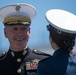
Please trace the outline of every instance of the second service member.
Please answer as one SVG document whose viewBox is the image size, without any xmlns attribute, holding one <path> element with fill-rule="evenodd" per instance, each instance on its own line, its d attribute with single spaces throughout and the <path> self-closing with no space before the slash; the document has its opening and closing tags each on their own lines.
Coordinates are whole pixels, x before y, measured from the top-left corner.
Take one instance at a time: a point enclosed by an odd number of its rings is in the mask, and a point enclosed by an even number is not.
<svg viewBox="0 0 76 75">
<path fill-rule="evenodd" d="M 40 62 L 38 66 L 37 75 L 76 75 L 76 55 L 72 54 L 72 51 L 75 45 L 76 28 L 76 16 L 73 14 L 67 11 L 59 9 L 52 9 L 46 12 L 46 18 L 49 24 L 48 26 L 47 24 L 47 29 L 49 32 L 49 37 L 50 43 L 54 51 L 53 56 L 52 56 L 41 61 Z"/>
</svg>

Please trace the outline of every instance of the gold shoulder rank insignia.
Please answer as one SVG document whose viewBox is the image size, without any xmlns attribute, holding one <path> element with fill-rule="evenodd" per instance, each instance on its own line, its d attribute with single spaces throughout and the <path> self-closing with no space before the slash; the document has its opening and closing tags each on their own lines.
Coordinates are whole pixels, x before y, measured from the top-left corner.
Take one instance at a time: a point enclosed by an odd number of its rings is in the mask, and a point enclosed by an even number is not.
<svg viewBox="0 0 76 75">
<path fill-rule="evenodd" d="M 33 52 L 33 53 L 41 55 L 49 56 L 51 55 L 44 52 L 42 52 L 38 50 L 35 49 L 31 51 Z"/>
</svg>

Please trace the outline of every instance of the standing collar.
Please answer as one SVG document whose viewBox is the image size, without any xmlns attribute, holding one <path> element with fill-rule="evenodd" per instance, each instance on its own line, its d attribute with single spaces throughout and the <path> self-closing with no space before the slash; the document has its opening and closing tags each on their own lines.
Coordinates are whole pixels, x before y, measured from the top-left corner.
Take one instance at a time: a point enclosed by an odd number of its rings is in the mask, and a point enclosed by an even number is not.
<svg viewBox="0 0 76 75">
<path fill-rule="evenodd" d="M 9 54 L 13 57 L 20 56 L 24 56 L 28 53 L 28 49 L 30 48 L 27 48 L 21 51 L 17 51 L 11 50 L 9 47 L 8 54 Z"/>
<path fill-rule="evenodd" d="M 65 55 L 63 54 L 68 54 L 70 53 L 64 50 L 59 48 L 59 49 L 56 50 L 53 55 L 54 57 L 56 56 Z"/>
</svg>

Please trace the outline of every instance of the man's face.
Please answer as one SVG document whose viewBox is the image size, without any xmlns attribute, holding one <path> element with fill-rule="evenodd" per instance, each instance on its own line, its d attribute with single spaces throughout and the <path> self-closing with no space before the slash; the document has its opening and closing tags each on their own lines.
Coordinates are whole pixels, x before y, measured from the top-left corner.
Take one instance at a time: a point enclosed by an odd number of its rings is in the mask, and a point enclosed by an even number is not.
<svg viewBox="0 0 76 75">
<path fill-rule="evenodd" d="M 6 26 L 4 30 L 5 36 L 7 38 L 8 38 L 10 45 L 11 49 L 16 50 L 22 50 L 26 47 L 28 40 L 30 36 L 30 30 L 29 26 L 19 25 L 15 25 L 11 26 Z"/>
</svg>

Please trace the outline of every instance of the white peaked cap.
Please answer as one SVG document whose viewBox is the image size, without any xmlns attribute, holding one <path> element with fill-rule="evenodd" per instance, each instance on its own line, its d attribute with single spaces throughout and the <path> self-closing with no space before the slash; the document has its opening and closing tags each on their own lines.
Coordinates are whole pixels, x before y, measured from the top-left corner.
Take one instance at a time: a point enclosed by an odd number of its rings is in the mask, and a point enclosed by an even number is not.
<svg viewBox="0 0 76 75">
<path fill-rule="evenodd" d="M 48 11 L 47 11 L 45 16 L 50 25 L 51 25 L 55 28 L 64 32 L 71 33 L 76 33 L 76 15 L 73 14 L 67 11 L 59 9 L 52 9 Z"/>
<path fill-rule="evenodd" d="M 20 3 L 15 3 L 17 4 L 13 4 L 5 6 L 1 8 L 0 9 L 0 21 L 2 21 L 3 22 L 6 17 L 13 15 L 17 15 L 28 16 L 30 18 L 31 22 L 32 20 L 36 15 L 36 10 L 34 6 L 28 4 Z"/>
</svg>

